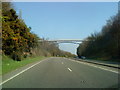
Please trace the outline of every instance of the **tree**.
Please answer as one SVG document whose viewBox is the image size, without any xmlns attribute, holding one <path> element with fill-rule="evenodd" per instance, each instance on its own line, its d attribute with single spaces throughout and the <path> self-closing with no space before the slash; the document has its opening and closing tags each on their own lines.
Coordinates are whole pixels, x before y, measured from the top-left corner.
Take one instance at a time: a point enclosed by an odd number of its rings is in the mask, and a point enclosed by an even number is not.
<svg viewBox="0 0 120 90">
<path fill-rule="evenodd" d="M 77 53 L 79 57 L 82 55 L 83 55 L 89 58 L 96 58 L 108 60 L 110 59 L 117 60 L 119 61 L 120 59 L 120 12 L 118 12 L 118 14 L 116 16 L 112 17 L 108 20 L 107 21 L 106 25 L 104 26 L 103 27 L 101 31 L 102 32 L 91 34 L 92 35 L 86 38 L 89 41 L 81 43 L 77 49 Z"/>
<path fill-rule="evenodd" d="M 28 28 L 26 24 L 25 24 L 23 20 L 19 19 L 17 13 L 16 15 L 16 11 L 12 8 L 11 9 L 11 4 L 9 3 L 1 3 L 3 4 L 2 15 L 2 27 L 3 25 L 2 32 L 2 41 L 3 39 L 2 47 L 3 47 L 2 49 L 5 54 L 10 56 L 15 60 L 16 60 L 20 61 L 22 56 L 24 56 L 25 51 L 26 52 L 29 53 L 31 52 L 31 48 L 32 48 L 36 47 L 38 39 L 37 35 L 34 34 L 30 32 L 30 28 Z"/>
</svg>

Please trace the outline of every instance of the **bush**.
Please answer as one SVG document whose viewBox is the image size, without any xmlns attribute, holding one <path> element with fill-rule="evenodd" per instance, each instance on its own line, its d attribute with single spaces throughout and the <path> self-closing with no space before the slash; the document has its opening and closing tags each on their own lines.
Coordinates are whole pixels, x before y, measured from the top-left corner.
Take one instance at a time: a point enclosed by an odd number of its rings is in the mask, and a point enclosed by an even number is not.
<svg viewBox="0 0 120 90">
<path fill-rule="evenodd" d="M 17 52 L 14 52 L 11 56 L 12 59 L 17 61 L 21 61 L 21 54 Z"/>
</svg>

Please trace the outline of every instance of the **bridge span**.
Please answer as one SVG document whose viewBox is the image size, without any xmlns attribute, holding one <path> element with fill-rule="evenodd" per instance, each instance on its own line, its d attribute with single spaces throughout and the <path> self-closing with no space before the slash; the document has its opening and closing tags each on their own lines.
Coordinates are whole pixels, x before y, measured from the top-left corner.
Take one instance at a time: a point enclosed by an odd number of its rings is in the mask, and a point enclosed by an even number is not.
<svg viewBox="0 0 120 90">
<path fill-rule="evenodd" d="M 39 40 L 39 42 L 47 41 L 48 42 L 59 43 L 57 44 L 62 43 L 68 43 L 79 44 L 84 41 L 88 41 L 87 40 L 79 39 L 60 39 L 56 40 Z"/>
</svg>

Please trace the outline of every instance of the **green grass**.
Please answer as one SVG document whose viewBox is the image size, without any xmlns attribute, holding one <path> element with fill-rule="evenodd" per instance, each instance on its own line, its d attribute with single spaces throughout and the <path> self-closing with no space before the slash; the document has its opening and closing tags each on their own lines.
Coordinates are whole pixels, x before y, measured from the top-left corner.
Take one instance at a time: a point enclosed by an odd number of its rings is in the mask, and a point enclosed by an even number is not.
<svg viewBox="0 0 120 90">
<path fill-rule="evenodd" d="M 45 58 L 44 56 L 30 57 L 25 59 L 21 61 L 15 61 L 8 57 L 4 55 L 2 57 L 2 73 L 0 73 L 1 74 L 3 75 L 16 69 L 24 66 L 31 63 L 39 61 Z"/>
</svg>

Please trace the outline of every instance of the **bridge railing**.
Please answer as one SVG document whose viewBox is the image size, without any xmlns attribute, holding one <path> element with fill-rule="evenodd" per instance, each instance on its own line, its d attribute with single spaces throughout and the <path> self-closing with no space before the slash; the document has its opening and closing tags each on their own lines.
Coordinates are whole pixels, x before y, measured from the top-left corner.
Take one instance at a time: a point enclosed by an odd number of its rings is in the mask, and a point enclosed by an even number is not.
<svg viewBox="0 0 120 90">
<path fill-rule="evenodd" d="M 63 39 L 61 40 L 39 40 L 39 42 L 47 42 L 60 43 L 68 43 L 79 44 L 84 41 L 88 41 L 89 40 L 77 39 Z"/>
</svg>

